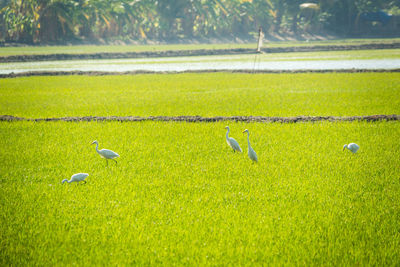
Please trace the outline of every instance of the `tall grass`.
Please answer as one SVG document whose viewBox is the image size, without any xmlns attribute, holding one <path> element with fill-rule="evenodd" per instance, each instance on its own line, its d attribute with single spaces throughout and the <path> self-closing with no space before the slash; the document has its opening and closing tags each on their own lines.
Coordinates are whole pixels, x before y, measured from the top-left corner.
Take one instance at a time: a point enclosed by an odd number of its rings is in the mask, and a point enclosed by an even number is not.
<svg viewBox="0 0 400 267">
<path fill-rule="evenodd" d="M 259 164 L 253 164 L 244 153 L 233 153 L 225 141 L 225 123 L 167 123 L 157 122 L 123 123 L 114 122 L 66 123 L 0 122 L 0 135 L 0 261 L 0 265 L 123 265 L 127 264 L 148 265 L 246 265 L 259 264 L 284 265 L 290 263 L 298 265 L 399 265 L 400 227 L 400 143 L 400 123 L 305 123 L 293 124 L 229 123 L 232 135 L 246 152 L 246 136 L 241 133 L 245 128 L 250 130 L 250 140 L 259 157 Z M 112 162 L 107 166 L 90 144 L 95 138 L 100 142 L 100 146 L 114 150 L 121 155 L 118 165 Z M 88 172 L 87 185 L 60 184 L 61 180 L 77 172 Z M 343 143 L 356 142 L 362 147 L 356 155 L 342 149 Z"/>
</svg>

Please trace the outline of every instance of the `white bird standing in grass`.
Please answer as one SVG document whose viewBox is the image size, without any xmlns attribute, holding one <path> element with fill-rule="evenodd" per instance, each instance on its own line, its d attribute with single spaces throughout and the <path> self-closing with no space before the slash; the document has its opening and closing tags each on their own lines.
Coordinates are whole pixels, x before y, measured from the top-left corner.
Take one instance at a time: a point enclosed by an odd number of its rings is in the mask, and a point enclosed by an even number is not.
<svg viewBox="0 0 400 267">
<path fill-rule="evenodd" d="M 98 154 L 102 157 L 106 159 L 107 164 L 108 166 L 108 162 L 107 159 L 109 159 L 113 160 L 117 165 L 117 161 L 113 158 L 118 158 L 119 156 L 116 152 L 106 149 L 104 149 L 98 150 L 98 141 L 96 140 L 92 142 L 92 144 L 96 144 L 96 150 Z"/>
<path fill-rule="evenodd" d="M 85 178 L 89 176 L 89 174 L 85 173 L 79 173 L 72 175 L 70 180 L 66 179 L 62 180 L 62 185 L 65 182 L 71 183 L 72 182 L 76 182 L 78 183 L 82 181 L 85 183 L 86 183 Z"/>
<path fill-rule="evenodd" d="M 234 152 L 237 151 L 242 152 L 242 150 L 239 145 L 237 141 L 233 138 L 229 137 L 229 134 L 230 130 L 229 126 L 226 126 L 225 129 L 227 129 L 226 138 L 226 140 L 228 144 L 233 150 Z"/>
<path fill-rule="evenodd" d="M 347 145 L 346 143 L 343 147 L 343 152 L 346 148 L 349 149 L 352 153 L 356 153 L 359 149 L 360 148 L 359 145 L 358 145 L 354 143 L 351 143 Z"/>
<path fill-rule="evenodd" d="M 252 161 L 257 162 L 258 162 L 257 154 L 256 153 L 253 149 L 250 144 L 249 137 L 249 133 L 248 129 L 247 129 L 243 131 L 243 133 L 247 132 L 248 149 L 248 156 Z"/>
</svg>

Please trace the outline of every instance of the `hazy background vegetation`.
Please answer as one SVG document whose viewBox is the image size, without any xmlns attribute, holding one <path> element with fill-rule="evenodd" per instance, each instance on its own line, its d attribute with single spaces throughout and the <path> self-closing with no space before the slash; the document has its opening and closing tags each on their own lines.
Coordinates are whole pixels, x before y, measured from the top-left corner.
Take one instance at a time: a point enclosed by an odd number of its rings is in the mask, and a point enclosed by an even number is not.
<svg viewBox="0 0 400 267">
<path fill-rule="evenodd" d="M 300 7 L 306 0 L 158 0 L 8 0 L 1 0 L 0 5 L 0 42 L 7 43 L 15 42 L 32 44 L 67 43 L 118 43 L 181 42 L 223 40 L 251 40 L 256 36 L 259 27 L 263 28 L 268 38 L 275 39 L 298 39 L 329 35 L 338 36 L 399 36 L 400 0 L 328 0 L 308 1 L 313 4 L 305 8 Z M 393 16 L 382 15 L 379 11 L 383 11 Z"/>
</svg>

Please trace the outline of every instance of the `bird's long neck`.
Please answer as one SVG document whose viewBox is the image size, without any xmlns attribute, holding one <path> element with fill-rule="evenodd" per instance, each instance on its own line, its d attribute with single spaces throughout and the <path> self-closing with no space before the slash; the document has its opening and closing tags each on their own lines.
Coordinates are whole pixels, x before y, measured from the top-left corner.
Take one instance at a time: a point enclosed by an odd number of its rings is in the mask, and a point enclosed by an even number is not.
<svg viewBox="0 0 400 267">
<path fill-rule="evenodd" d="M 99 153 L 98 147 L 98 143 L 96 143 L 96 148 L 95 148 L 98 153 Z"/>
<path fill-rule="evenodd" d="M 249 139 L 249 132 L 247 132 L 247 135 L 248 147 L 251 147 Z"/>
<path fill-rule="evenodd" d="M 65 181 L 66 182 L 70 183 L 71 182 L 67 180 L 69 179 L 65 179 L 62 181 L 62 185 Z"/>
<path fill-rule="evenodd" d="M 229 139 L 229 135 L 230 129 L 228 128 L 227 130 L 226 137 L 227 141 Z"/>
</svg>

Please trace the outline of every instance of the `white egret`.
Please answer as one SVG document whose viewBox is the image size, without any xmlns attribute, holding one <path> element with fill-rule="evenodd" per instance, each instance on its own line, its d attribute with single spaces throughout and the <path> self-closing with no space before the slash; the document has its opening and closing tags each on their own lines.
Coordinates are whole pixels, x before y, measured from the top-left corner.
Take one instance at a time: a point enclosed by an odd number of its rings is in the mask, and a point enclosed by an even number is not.
<svg viewBox="0 0 400 267">
<path fill-rule="evenodd" d="M 243 131 L 243 133 L 247 132 L 248 149 L 248 156 L 252 161 L 257 162 L 258 162 L 257 154 L 256 153 L 253 149 L 250 144 L 249 137 L 249 133 L 248 129 L 247 129 Z"/>
<path fill-rule="evenodd" d="M 85 183 L 86 183 L 85 178 L 89 176 L 89 174 L 85 173 L 79 173 L 72 175 L 70 180 L 66 179 L 62 180 L 62 185 L 65 182 L 71 183 L 72 182 L 76 182 L 78 183 L 82 181 Z"/>
<path fill-rule="evenodd" d="M 116 152 L 106 149 L 104 149 L 98 150 L 98 141 L 96 140 L 92 142 L 92 144 L 96 144 L 96 150 L 99 155 L 107 160 L 108 159 L 114 160 L 117 165 L 117 161 L 113 158 L 118 158 L 119 156 Z M 108 161 L 106 161 L 107 163 L 108 165 Z"/>
<path fill-rule="evenodd" d="M 233 150 L 234 152 L 237 151 L 242 152 L 242 150 L 239 145 L 237 141 L 234 138 L 230 137 L 229 136 L 230 129 L 229 126 L 226 126 L 225 129 L 227 129 L 226 138 L 226 140 L 228 144 Z"/>
<path fill-rule="evenodd" d="M 346 143 L 343 147 L 343 152 L 346 148 L 349 149 L 352 153 L 356 153 L 359 149 L 360 148 L 359 145 L 358 145 L 354 143 L 351 143 L 347 145 Z"/>
</svg>

